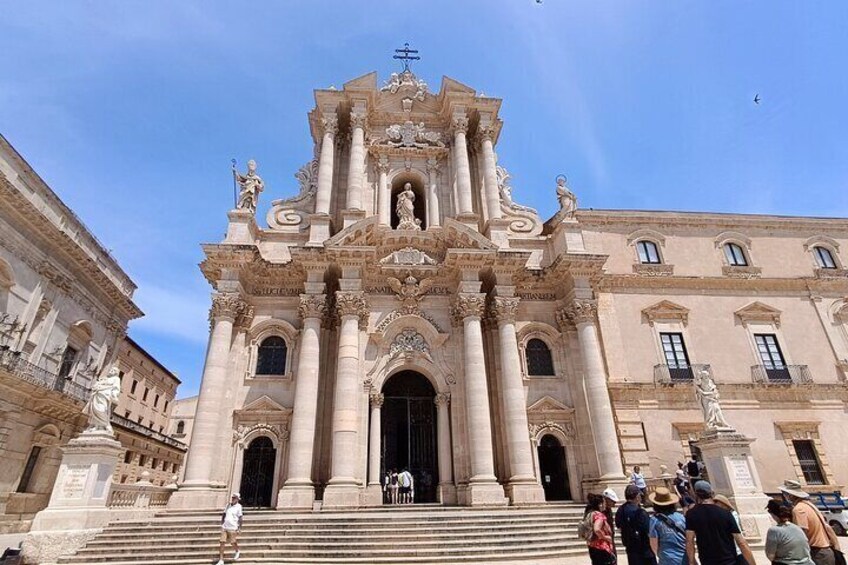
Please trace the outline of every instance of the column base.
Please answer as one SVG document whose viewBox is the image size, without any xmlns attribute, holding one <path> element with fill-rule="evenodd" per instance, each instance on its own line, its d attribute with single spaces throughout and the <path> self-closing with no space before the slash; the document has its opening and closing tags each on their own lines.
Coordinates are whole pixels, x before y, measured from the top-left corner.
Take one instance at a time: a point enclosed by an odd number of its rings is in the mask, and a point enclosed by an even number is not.
<svg viewBox="0 0 848 565">
<path fill-rule="evenodd" d="M 446 483 L 438 485 L 437 495 L 438 493 L 438 499 L 442 505 L 456 505 L 458 501 L 457 487 L 451 483 Z"/>
<path fill-rule="evenodd" d="M 329 484 L 324 491 L 322 509 L 346 508 L 355 508 L 360 506 L 360 496 L 361 490 L 359 486 L 355 484 Z"/>
<path fill-rule="evenodd" d="M 224 486 L 207 486 L 180 485 L 177 491 L 172 494 L 168 501 L 167 508 L 184 510 L 189 509 L 223 509 L 229 501 L 229 494 Z"/>
<path fill-rule="evenodd" d="M 507 506 L 510 500 L 505 496 L 504 489 L 497 481 L 487 482 L 472 482 L 468 484 L 465 494 L 466 503 L 471 506 Z"/>
<path fill-rule="evenodd" d="M 328 214 L 313 214 L 309 216 L 310 221 L 309 232 L 309 239 L 306 245 L 314 247 L 322 247 L 325 241 L 331 237 L 332 219 Z"/>
<path fill-rule="evenodd" d="M 504 488 L 505 492 L 509 499 L 511 505 L 518 505 L 537 504 L 545 502 L 545 495 L 542 486 L 534 481 L 530 482 L 511 482 Z"/>
<path fill-rule="evenodd" d="M 278 492 L 277 505 L 277 509 L 289 509 L 312 510 L 315 500 L 315 490 L 313 485 L 286 485 Z"/>
<path fill-rule="evenodd" d="M 348 209 L 342 211 L 343 225 L 343 229 L 348 227 L 366 218 L 366 213 L 364 210 Z"/>
<path fill-rule="evenodd" d="M 383 506 L 384 495 L 381 484 L 377 483 L 378 484 L 369 484 L 362 493 L 361 500 L 361 505 L 370 507 Z"/>
</svg>

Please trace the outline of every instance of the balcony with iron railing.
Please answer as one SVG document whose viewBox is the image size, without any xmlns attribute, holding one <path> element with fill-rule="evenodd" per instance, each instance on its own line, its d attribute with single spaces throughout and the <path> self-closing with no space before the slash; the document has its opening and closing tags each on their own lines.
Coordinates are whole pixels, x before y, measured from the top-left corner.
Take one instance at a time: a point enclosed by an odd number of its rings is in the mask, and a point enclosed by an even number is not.
<svg viewBox="0 0 848 565">
<path fill-rule="evenodd" d="M 754 383 L 768 385 L 794 385 L 811 384 L 813 381 L 809 369 L 807 365 L 755 365 L 751 367 L 752 373 L 752 379 Z"/>
<path fill-rule="evenodd" d="M 86 402 L 91 392 L 89 388 L 68 378 L 55 374 L 24 359 L 20 352 L 11 350 L 8 346 L 0 346 L 0 368 L 23 380 L 40 387 L 56 391 L 80 402 Z"/>
<path fill-rule="evenodd" d="M 701 371 L 705 370 L 711 373 L 711 368 L 709 364 L 679 364 L 675 365 L 663 364 L 654 365 L 654 378 L 655 384 L 662 385 L 672 385 L 680 383 L 692 383 L 694 380 L 694 375 Z"/>
<path fill-rule="evenodd" d="M 160 442 L 182 451 L 186 451 L 189 446 L 169 436 L 163 434 L 136 422 L 113 413 L 111 416 L 111 422 L 120 427 L 134 432 L 146 437 Z"/>
</svg>

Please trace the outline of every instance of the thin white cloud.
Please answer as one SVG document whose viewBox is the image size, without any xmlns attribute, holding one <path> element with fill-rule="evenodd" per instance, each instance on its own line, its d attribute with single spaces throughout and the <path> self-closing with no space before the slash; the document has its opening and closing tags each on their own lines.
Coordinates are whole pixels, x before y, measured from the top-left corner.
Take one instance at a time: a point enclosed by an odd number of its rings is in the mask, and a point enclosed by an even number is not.
<svg viewBox="0 0 848 565">
<path fill-rule="evenodd" d="M 144 317 L 133 322 L 133 327 L 164 336 L 176 337 L 197 344 L 205 344 L 208 337 L 208 311 L 210 303 L 208 291 L 193 286 L 180 288 L 171 288 L 138 280 L 138 289 L 135 294 L 135 301 L 145 313 Z"/>
</svg>

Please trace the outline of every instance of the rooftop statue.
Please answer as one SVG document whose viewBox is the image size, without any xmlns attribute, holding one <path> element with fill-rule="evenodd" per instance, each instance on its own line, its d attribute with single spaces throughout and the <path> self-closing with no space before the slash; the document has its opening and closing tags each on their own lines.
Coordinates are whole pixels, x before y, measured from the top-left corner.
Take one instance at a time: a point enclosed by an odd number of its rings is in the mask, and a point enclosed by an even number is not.
<svg viewBox="0 0 848 565">
<path fill-rule="evenodd" d="M 257 206 L 259 194 L 264 190 L 264 182 L 256 172 L 256 162 L 252 159 L 247 162 L 247 171 L 246 175 L 240 175 L 233 165 L 233 171 L 234 177 L 240 189 L 237 205 L 237 209 L 246 209 L 255 212 Z"/>
<path fill-rule="evenodd" d="M 560 206 L 560 210 L 558 214 L 565 218 L 572 218 L 577 209 L 577 199 L 573 192 L 567 187 L 567 181 L 565 175 L 559 175 L 556 180 L 557 185 L 556 190 Z"/>
<path fill-rule="evenodd" d="M 106 431 L 109 435 L 113 433 L 111 422 L 112 407 L 118 402 L 121 387 L 120 372 L 117 365 L 113 365 L 106 376 L 102 376 L 93 383 L 91 396 L 82 411 L 88 416 L 88 426 L 85 431 L 90 432 Z"/>
</svg>

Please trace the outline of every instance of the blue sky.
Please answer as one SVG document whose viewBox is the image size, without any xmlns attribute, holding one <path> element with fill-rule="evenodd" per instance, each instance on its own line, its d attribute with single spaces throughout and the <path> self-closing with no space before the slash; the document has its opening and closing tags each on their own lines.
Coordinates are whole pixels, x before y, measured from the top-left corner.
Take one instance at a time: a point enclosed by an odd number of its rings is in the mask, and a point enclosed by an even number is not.
<svg viewBox="0 0 848 565">
<path fill-rule="evenodd" d="M 233 198 L 229 161 L 255 158 L 266 185 L 258 216 L 262 226 L 269 201 L 296 192 L 295 171 L 313 155 L 306 119 L 314 88 L 336 86 L 375 69 L 383 80 L 398 68 L 391 51 L 408 41 L 423 57 L 414 70 L 436 90 L 444 74 L 503 100 L 504 129 L 497 148 L 500 162 L 512 172 L 515 200 L 537 207 L 545 218 L 554 212 L 554 176 L 564 172 L 582 207 L 690 210 L 810 215 L 848 216 L 848 133 L 848 1 L 657 1 L 549 0 L 386 2 L 235 2 L 193 1 L 49 2 L 3 1 L 0 35 L 0 130 L 119 260 L 139 286 L 135 299 L 147 316 L 130 324 L 130 334 L 183 379 L 180 397 L 197 392 L 205 351 L 210 290 L 199 272 L 200 243 L 221 240 Z"/>
</svg>

